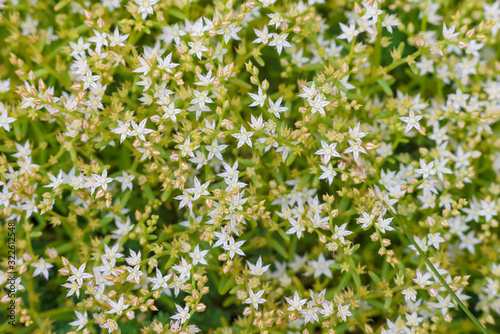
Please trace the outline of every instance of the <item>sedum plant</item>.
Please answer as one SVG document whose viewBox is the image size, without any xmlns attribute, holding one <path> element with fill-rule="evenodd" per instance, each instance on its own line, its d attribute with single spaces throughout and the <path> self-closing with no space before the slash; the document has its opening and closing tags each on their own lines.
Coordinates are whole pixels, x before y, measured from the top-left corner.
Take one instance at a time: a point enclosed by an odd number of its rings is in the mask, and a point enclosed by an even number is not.
<svg viewBox="0 0 500 334">
<path fill-rule="evenodd" d="M 105 0 L 0 0 L 0 213 L 2 242 L 0 270 L 2 333 L 342 333 L 495 333 L 500 327 L 500 253 L 498 213 L 500 209 L 500 75 L 500 1 L 399 0 L 391 1 L 261 0 L 257 1 Z"/>
</svg>

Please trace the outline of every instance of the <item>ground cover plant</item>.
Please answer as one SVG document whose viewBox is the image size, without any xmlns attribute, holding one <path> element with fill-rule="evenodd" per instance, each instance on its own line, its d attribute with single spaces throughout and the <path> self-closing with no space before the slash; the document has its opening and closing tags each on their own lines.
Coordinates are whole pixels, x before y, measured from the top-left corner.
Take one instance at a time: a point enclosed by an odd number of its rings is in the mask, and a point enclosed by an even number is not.
<svg viewBox="0 0 500 334">
<path fill-rule="evenodd" d="M 0 317 L 0 333 L 394 333 L 499 333 L 500 327 L 500 250 L 498 221 L 500 185 L 500 1 L 411 0 L 378 1 L 324 0 L 195 1 L 173 0 L 0 0 Z"/>
</svg>

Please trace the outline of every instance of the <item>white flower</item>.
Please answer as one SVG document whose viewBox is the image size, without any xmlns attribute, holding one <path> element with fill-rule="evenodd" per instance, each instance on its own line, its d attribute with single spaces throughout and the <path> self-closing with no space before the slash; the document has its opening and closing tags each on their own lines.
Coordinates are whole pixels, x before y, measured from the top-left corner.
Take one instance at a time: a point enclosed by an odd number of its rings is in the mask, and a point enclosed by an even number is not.
<svg viewBox="0 0 500 334">
<path fill-rule="evenodd" d="M 383 235 L 386 231 L 391 231 L 395 229 L 389 225 L 392 222 L 393 218 L 389 218 L 385 219 L 381 217 L 380 215 L 375 225 L 380 231 Z"/>
<path fill-rule="evenodd" d="M 233 237 L 230 237 L 226 244 L 223 245 L 224 250 L 229 251 L 229 255 L 230 259 L 233 259 L 234 255 L 237 254 L 242 255 L 240 256 L 245 256 L 244 252 L 239 248 L 244 244 L 242 243 L 246 242 L 244 240 L 236 242 L 235 241 Z"/>
<path fill-rule="evenodd" d="M 418 123 L 423 117 L 424 116 L 420 115 L 415 116 L 414 111 L 410 109 L 408 117 L 400 117 L 400 118 L 403 122 L 407 123 L 405 131 L 405 133 L 409 132 L 413 128 L 415 128 L 418 132 L 421 129 L 419 123 Z"/>
<path fill-rule="evenodd" d="M 253 41 L 253 43 L 261 43 L 265 45 L 266 45 L 269 43 L 269 39 L 274 35 L 269 33 L 267 26 L 263 26 L 265 27 L 262 30 L 262 31 L 255 29 L 254 30 L 254 31 L 258 38 Z"/>
<path fill-rule="evenodd" d="M 248 260 L 247 263 L 251 274 L 256 276 L 260 276 L 266 272 L 269 269 L 270 265 L 267 265 L 263 266 L 262 257 L 259 257 L 259 258 L 256 264 L 255 265 L 251 263 Z"/>
<path fill-rule="evenodd" d="M 72 275 L 67 279 L 70 281 L 76 281 L 78 287 L 81 287 L 84 279 L 93 277 L 93 275 L 86 273 L 85 272 L 86 262 L 84 262 L 78 269 L 72 265 L 70 263 L 70 268 Z"/>
<path fill-rule="evenodd" d="M 359 33 L 360 32 L 355 29 L 355 25 L 351 23 L 349 27 L 341 23 L 339 23 L 340 26 L 343 33 L 337 37 L 340 39 L 345 39 L 350 43 Z"/>
<path fill-rule="evenodd" d="M 75 315 L 77 316 L 77 320 L 73 321 L 74 322 L 69 323 L 69 325 L 73 326 L 77 326 L 79 327 L 75 330 L 78 331 L 81 329 L 86 325 L 88 321 L 88 317 L 86 312 L 83 313 L 83 314 L 75 310 Z"/>
<path fill-rule="evenodd" d="M 324 162 L 324 163 L 328 163 L 332 157 L 340 157 L 339 153 L 335 150 L 337 143 L 328 144 L 322 140 L 321 141 L 322 149 L 319 150 L 315 152 L 315 154 L 320 155 L 322 155 Z"/>
<path fill-rule="evenodd" d="M 179 265 L 172 266 L 172 269 L 176 270 L 180 275 L 180 278 L 189 278 L 191 275 L 192 264 L 189 264 L 182 256 L 181 260 L 181 264 Z"/>
<path fill-rule="evenodd" d="M 454 40 L 459 35 L 458 31 L 457 33 L 454 33 L 455 29 L 455 25 L 454 25 L 449 28 L 446 27 L 446 24 L 443 24 L 443 30 L 442 28 L 443 37 L 448 40 Z"/>
<path fill-rule="evenodd" d="M 416 276 L 415 280 L 414 278 L 413 280 L 416 284 L 420 286 L 421 289 L 423 289 L 427 286 L 432 284 L 433 283 L 429 280 L 431 279 L 431 275 L 429 273 L 425 273 L 423 276 L 419 269 L 417 269 Z"/>
<path fill-rule="evenodd" d="M 161 272 L 157 267 L 156 270 L 156 277 L 150 278 L 148 276 L 147 280 L 153 284 L 152 290 L 165 289 L 169 288 L 168 287 L 168 281 L 172 275 L 170 274 L 163 276 Z"/>
<path fill-rule="evenodd" d="M 332 272 L 330 268 L 329 269 L 329 265 L 335 263 L 335 261 L 333 260 L 326 260 L 322 252 L 320 254 L 317 261 L 310 261 L 310 265 L 314 268 L 314 278 L 324 275 L 330 278 L 332 278 Z"/>
<path fill-rule="evenodd" d="M 108 39 L 110 40 L 110 47 L 118 46 L 122 47 L 126 45 L 122 42 L 124 42 L 127 40 L 129 35 L 128 34 L 124 35 L 120 35 L 118 28 L 115 28 L 113 35 L 108 35 Z"/>
<path fill-rule="evenodd" d="M 48 280 L 49 274 L 49 269 L 53 267 L 53 265 L 49 263 L 45 262 L 45 259 L 41 257 L 38 263 L 32 263 L 31 265 L 35 268 L 36 268 L 33 274 L 33 277 L 37 276 L 41 274 Z"/>
<path fill-rule="evenodd" d="M 8 116 L 7 110 L 2 102 L 0 102 L 0 112 L 1 110 L 0 119 L 0 127 L 2 127 L 8 132 L 10 131 L 10 127 L 9 124 L 12 123 L 18 119 L 11 117 Z"/>
<path fill-rule="evenodd" d="M 137 15 L 142 13 L 141 17 L 143 21 L 144 20 L 148 17 L 147 16 L 154 13 L 153 8 L 153 6 L 159 2 L 159 0 L 135 0 L 133 1 L 139 5 Z"/>
<path fill-rule="evenodd" d="M 279 119 L 280 117 L 280 113 L 284 112 L 289 109 L 286 107 L 281 107 L 282 100 L 282 96 L 275 101 L 277 102 L 273 102 L 271 98 L 269 98 L 269 106 L 268 111 L 273 114 Z"/>
<path fill-rule="evenodd" d="M 146 127 L 147 117 L 138 124 L 136 122 L 132 121 L 131 122 L 133 129 L 134 130 L 130 131 L 128 135 L 133 136 L 138 136 L 142 141 L 146 141 L 145 136 L 143 135 L 153 132 L 153 130 Z"/>
<path fill-rule="evenodd" d="M 285 233 L 288 234 L 297 234 L 297 238 L 300 239 L 302 235 L 302 232 L 306 230 L 304 226 L 300 222 L 300 220 L 296 220 L 290 217 L 288 220 L 290 223 L 292 227 Z"/>
<path fill-rule="evenodd" d="M 204 258 L 209 251 L 208 250 L 204 250 L 200 251 L 199 246 L 197 244 L 193 252 L 190 252 L 189 255 L 193 261 L 193 265 L 197 265 L 199 263 L 206 265 L 208 264 Z"/>
<path fill-rule="evenodd" d="M 192 42 L 188 42 L 188 44 L 190 47 L 188 54 L 196 54 L 196 55 L 201 61 L 202 56 L 202 52 L 206 52 L 209 49 L 202 44 L 202 40 L 198 40 L 200 41 Z"/>
<path fill-rule="evenodd" d="M 302 306 L 307 303 L 307 299 L 300 299 L 300 297 L 297 291 L 296 290 L 293 299 L 286 297 L 285 296 L 285 300 L 290 304 L 290 307 L 286 310 L 288 311 L 292 311 L 296 310 L 298 311 L 302 310 Z"/>
<path fill-rule="evenodd" d="M 248 93 L 250 96 L 254 101 L 253 103 L 248 106 L 252 107 L 259 105 L 261 107 L 263 106 L 267 97 L 267 94 L 263 94 L 261 87 L 259 87 L 258 90 L 258 94 Z"/>
<path fill-rule="evenodd" d="M 93 30 L 95 36 L 88 39 L 89 42 L 95 43 L 96 47 L 95 48 L 97 53 L 99 54 L 101 51 L 102 46 L 108 46 L 107 33 L 102 33 L 100 32 L 96 29 Z"/>
<path fill-rule="evenodd" d="M 251 138 L 253 136 L 254 132 L 247 132 L 247 130 L 242 125 L 240 129 L 240 133 L 231 134 L 234 138 L 238 139 L 237 149 L 238 148 L 239 148 L 245 144 L 246 144 L 251 147 L 252 147 L 252 143 Z"/>
<path fill-rule="evenodd" d="M 320 167 L 323 172 L 320 176 L 319 179 L 327 179 L 330 185 L 332 184 L 334 178 L 337 174 L 337 172 L 333 170 L 333 168 L 331 164 L 329 164 L 326 166 L 320 165 Z"/>
<path fill-rule="evenodd" d="M 348 140 L 348 142 L 350 146 L 347 150 L 344 151 L 344 153 L 353 153 L 354 159 L 357 160 L 360 152 L 366 154 L 366 150 L 361 146 L 362 142 L 362 141 L 358 139 L 357 141 Z"/>
<path fill-rule="evenodd" d="M 352 314 L 349 310 L 349 304 L 345 305 L 338 305 L 338 311 L 336 316 L 341 318 L 344 323 L 347 319 L 347 317 L 352 315 Z"/>
<path fill-rule="evenodd" d="M 129 274 L 126 279 L 128 281 L 135 281 L 136 285 L 140 283 L 140 278 L 143 274 L 143 273 L 140 269 L 140 265 L 136 265 L 132 268 L 127 266 L 126 268 L 129 273 Z"/>
<path fill-rule="evenodd" d="M 115 180 L 122 183 L 121 188 L 122 191 L 125 191 L 128 187 L 128 189 L 132 190 L 133 186 L 132 182 L 135 178 L 135 176 L 134 175 L 130 175 L 126 172 L 124 171 L 123 170 L 122 175 L 123 176 L 115 177 Z"/>
<path fill-rule="evenodd" d="M 286 39 L 288 35 L 288 33 L 287 33 L 279 35 L 278 34 L 274 34 L 273 36 L 273 40 L 269 43 L 269 46 L 276 46 L 276 47 L 278 54 L 281 54 L 283 48 L 287 48 L 291 47 L 291 45 Z"/>
<path fill-rule="evenodd" d="M 332 237 L 333 240 L 339 239 L 339 240 L 341 244 L 345 244 L 344 236 L 347 236 L 353 233 L 353 232 L 346 229 L 347 225 L 347 223 L 345 223 L 341 226 L 335 226 L 335 232 Z"/>
<path fill-rule="evenodd" d="M 182 321 L 181 322 L 181 324 L 184 324 L 191 316 L 189 312 L 189 306 L 187 306 L 187 305 L 183 308 L 175 303 L 176 310 L 177 308 L 178 313 L 171 317 L 171 319 L 178 320 Z"/>
<path fill-rule="evenodd" d="M 256 293 L 253 292 L 252 289 L 249 289 L 249 297 L 243 302 L 246 304 L 250 304 L 255 308 L 253 309 L 258 309 L 258 304 L 262 304 L 262 303 L 266 302 L 266 299 L 262 298 L 262 296 L 265 291 L 266 290 L 262 290 Z"/>
</svg>

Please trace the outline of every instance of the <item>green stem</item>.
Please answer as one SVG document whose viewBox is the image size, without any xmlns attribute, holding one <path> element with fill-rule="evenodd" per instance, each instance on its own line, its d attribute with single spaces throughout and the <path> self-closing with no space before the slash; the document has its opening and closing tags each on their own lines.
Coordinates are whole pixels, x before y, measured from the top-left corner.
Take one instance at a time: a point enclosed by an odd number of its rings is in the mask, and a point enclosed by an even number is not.
<svg viewBox="0 0 500 334">
<path fill-rule="evenodd" d="M 444 279 L 439 273 L 431 262 L 419 246 L 414 240 L 408 231 L 403 224 L 401 219 L 398 214 L 394 214 L 395 221 L 396 221 L 398 226 L 401 228 L 408 239 L 413 245 L 424 260 L 427 265 L 431 268 L 431 270 L 452 297 L 475 325 L 480 329 L 482 333 L 487 334 L 486 330 L 481 324 L 478 320 L 469 310 L 458 297 Z"/>
</svg>

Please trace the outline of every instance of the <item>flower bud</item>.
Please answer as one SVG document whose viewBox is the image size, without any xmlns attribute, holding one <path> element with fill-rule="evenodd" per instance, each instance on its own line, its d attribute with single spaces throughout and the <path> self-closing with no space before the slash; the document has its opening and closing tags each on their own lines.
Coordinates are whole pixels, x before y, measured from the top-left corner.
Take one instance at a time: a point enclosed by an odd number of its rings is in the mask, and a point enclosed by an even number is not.
<svg viewBox="0 0 500 334">
<path fill-rule="evenodd" d="M 202 313 L 200 312 L 204 312 L 206 309 L 206 305 L 202 303 L 198 304 L 196 307 L 196 311 Z"/>
</svg>

